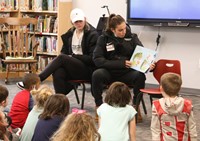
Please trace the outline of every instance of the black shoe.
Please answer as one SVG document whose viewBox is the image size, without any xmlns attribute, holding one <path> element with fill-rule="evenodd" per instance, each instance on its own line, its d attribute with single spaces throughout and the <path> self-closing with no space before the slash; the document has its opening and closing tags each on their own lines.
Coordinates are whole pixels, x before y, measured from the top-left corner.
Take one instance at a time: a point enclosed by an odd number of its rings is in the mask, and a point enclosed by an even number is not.
<svg viewBox="0 0 200 141">
<path fill-rule="evenodd" d="M 24 90 L 24 86 L 23 82 L 17 82 L 16 84 L 19 89 Z"/>
</svg>

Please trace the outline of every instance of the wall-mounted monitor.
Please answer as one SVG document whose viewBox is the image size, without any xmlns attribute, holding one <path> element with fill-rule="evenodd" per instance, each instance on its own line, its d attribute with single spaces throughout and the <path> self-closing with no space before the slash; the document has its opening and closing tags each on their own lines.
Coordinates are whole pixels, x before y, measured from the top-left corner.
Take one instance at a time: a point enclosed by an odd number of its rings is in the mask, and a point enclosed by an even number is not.
<svg viewBox="0 0 200 141">
<path fill-rule="evenodd" d="M 174 26 L 195 27 L 200 27 L 200 0 L 127 0 L 127 20 L 129 24 L 138 25 L 142 25 L 161 26 Z"/>
</svg>

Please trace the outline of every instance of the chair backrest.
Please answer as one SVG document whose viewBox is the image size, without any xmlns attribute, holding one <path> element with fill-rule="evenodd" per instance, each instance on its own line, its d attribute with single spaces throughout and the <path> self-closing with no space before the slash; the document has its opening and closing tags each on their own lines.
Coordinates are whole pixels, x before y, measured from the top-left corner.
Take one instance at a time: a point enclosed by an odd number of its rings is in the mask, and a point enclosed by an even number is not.
<svg viewBox="0 0 200 141">
<path fill-rule="evenodd" d="M 96 27 L 98 33 L 99 33 L 100 36 L 104 30 L 105 30 L 107 21 L 108 21 L 108 17 L 105 17 L 105 15 L 102 16 L 104 17 L 100 17 L 97 25 L 97 29 Z"/>
<path fill-rule="evenodd" d="M 1 30 L 1 42 L 3 42 L 2 48 L 5 48 L 6 52 L 8 52 L 9 55 L 7 56 L 16 57 L 26 57 L 30 56 L 30 52 L 32 57 L 33 55 L 35 59 L 36 56 L 36 53 L 34 49 L 33 49 L 36 45 L 37 44 L 35 40 L 35 31 L 37 28 L 37 19 L 33 18 L 27 18 L 9 17 L 7 18 L 0 18 Z"/>
<path fill-rule="evenodd" d="M 159 83 L 160 83 L 160 79 L 163 74 L 169 72 L 177 73 L 177 74 L 181 75 L 181 68 L 180 61 L 178 60 L 173 60 L 161 59 L 157 61 L 156 66 L 153 72 L 153 74 L 155 78 L 158 82 Z"/>
</svg>

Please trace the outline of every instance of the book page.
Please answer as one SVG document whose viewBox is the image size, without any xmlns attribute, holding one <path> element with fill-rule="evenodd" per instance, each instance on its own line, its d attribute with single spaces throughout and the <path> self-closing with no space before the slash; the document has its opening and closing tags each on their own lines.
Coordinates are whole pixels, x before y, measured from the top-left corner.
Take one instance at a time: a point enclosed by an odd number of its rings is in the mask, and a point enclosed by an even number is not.
<svg viewBox="0 0 200 141">
<path fill-rule="evenodd" d="M 132 64 L 131 68 L 141 72 L 144 73 L 146 73 L 148 70 L 151 64 L 155 59 L 157 52 L 153 50 L 146 48 L 145 48 L 141 46 L 137 45 L 135 50 L 130 60 L 132 63 Z"/>
</svg>

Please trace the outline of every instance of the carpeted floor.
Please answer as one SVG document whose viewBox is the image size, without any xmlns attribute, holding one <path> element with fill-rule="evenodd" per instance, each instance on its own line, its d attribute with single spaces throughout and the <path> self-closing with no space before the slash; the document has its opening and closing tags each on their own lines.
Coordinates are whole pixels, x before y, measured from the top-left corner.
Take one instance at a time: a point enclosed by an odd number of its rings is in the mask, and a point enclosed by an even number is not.
<svg viewBox="0 0 200 141">
<path fill-rule="evenodd" d="M 137 141 L 151 141 L 151 133 L 150 129 L 151 117 L 151 108 L 149 99 L 148 95 L 144 95 L 144 98 L 147 109 L 147 115 L 144 115 L 144 112 L 142 111 L 143 121 L 142 123 L 138 123 L 137 126 L 136 131 L 136 135 Z M 200 135 L 200 123 L 198 122 L 200 119 L 200 112 L 199 114 L 200 108 L 200 95 L 196 96 L 195 95 L 181 94 L 184 98 L 187 98 L 192 100 L 194 108 L 194 115 L 196 119 L 197 123 L 197 133 L 199 133 Z M 85 98 L 84 109 L 92 115 L 94 116 L 94 108 L 95 106 L 93 97 L 91 95 L 90 91 L 90 87 L 91 86 L 87 85 L 87 92 Z M 9 104 L 8 108 L 9 108 L 12 102 L 12 100 L 16 93 L 20 91 L 15 84 L 17 82 L 16 79 L 15 80 L 11 80 L 9 84 L 7 85 L 5 85 L 4 80 L 0 80 L 0 84 L 3 85 L 4 85 L 8 88 L 9 92 Z M 77 104 L 77 102 L 73 91 L 67 95 L 69 99 L 70 103 L 70 107 L 72 108 L 77 107 L 75 108 L 79 108 L 82 106 L 79 104 Z M 52 83 L 51 81 L 44 81 L 43 84 L 47 84 L 51 87 L 53 88 Z M 79 95 L 80 101 L 81 99 L 81 87 L 78 88 Z M 198 137 L 198 141 L 200 141 L 200 137 Z M 140 109 L 142 110 L 142 108 Z"/>
</svg>

